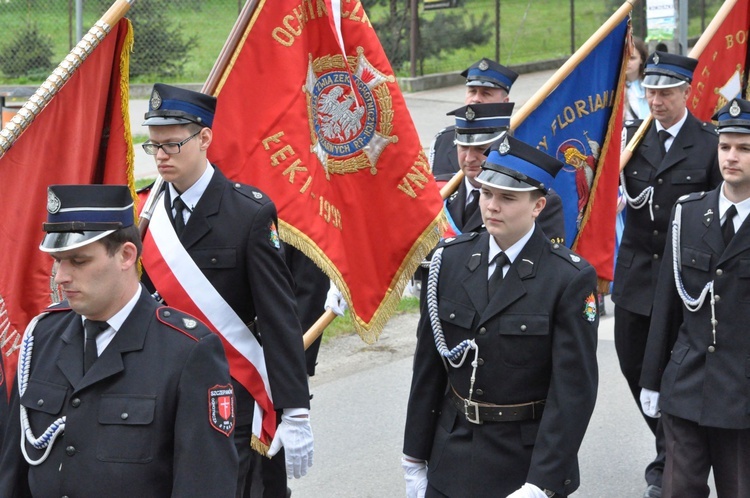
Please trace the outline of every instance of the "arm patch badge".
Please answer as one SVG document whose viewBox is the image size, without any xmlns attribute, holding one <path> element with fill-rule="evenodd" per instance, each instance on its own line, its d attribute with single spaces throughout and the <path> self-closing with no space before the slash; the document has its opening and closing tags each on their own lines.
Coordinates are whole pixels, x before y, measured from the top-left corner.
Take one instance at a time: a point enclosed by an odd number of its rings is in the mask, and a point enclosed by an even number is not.
<svg viewBox="0 0 750 498">
<path fill-rule="evenodd" d="M 271 221 L 269 225 L 269 236 L 268 234 L 269 241 L 273 247 L 280 250 L 280 240 L 277 228 L 276 227 L 275 222 Z"/>
<path fill-rule="evenodd" d="M 230 383 L 229 385 L 216 385 L 208 390 L 209 423 L 215 429 L 228 437 L 232 434 L 235 426 L 235 399 L 233 391 L 233 387 Z"/>
<path fill-rule="evenodd" d="M 583 317 L 588 321 L 593 323 L 596 319 L 597 313 L 597 298 L 593 292 L 585 299 L 583 313 Z"/>
</svg>

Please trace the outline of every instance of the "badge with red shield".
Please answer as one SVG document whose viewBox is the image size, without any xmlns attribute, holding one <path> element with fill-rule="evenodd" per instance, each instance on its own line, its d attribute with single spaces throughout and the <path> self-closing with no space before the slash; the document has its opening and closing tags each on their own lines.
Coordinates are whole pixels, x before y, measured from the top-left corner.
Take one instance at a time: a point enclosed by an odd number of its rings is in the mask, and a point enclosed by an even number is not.
<svg viewBox="0 0 750 498">
<path fill-rule="evenodd" d="M 209 410 L 209 420 L 212 427 L 228 437 L 232 432 L 235 426 L 235 400 L 233 390 L 233 386 L 231 385 L 217 385 L 210 388 L 208 392 Z"/>
</svg>

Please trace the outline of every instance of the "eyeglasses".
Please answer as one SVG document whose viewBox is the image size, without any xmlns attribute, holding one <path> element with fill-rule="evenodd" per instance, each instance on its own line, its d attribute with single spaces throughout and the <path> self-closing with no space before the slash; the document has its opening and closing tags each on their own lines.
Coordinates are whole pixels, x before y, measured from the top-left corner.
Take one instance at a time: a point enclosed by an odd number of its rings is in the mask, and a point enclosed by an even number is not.
<svg viewBox="0 0 750 498">
<path fill-rule="evenodd" d="M 180 142 L 170 142 L 162 144 L 149 142 L 142 144 L 143 150 L 149 155 L 157 155 L 159 149 L 163 150 L 166 154 L 170 155 L 179 154 L 181 151 L 181 147 L 193 138 L 199 134 L 202 130 L 199 131 Z"/>
</svg>

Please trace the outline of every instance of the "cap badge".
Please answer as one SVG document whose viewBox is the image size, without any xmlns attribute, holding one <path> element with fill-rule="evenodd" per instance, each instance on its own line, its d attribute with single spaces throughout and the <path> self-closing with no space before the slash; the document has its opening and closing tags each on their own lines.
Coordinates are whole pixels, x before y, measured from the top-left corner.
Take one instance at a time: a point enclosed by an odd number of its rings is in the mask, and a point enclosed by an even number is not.
<svg viewBox="0 0 750 498">
<path fill-rule="evenodd" d="M 47 210 L 50 214 L 54 214 L 58 212 L 61 207 L 61 203 L 60 199 L 56 196 L 52 190 L 48 190 L 47 201 Z"/>
<path fill-rule="evenodd" d="M 465 115 L 466 119 L 469 121 L 471 121 L 475 119 L 476 115 L 472 108 L 468 106 Z"/>
<path fill-rule="evenodd" d="M 488 68 L 489 70 L 489 65 L 487 61 L 483 59 L 479 64 L 478 67 L 481 71 L 486 71 Z"/>
<path fill-rule="evenodd" d="M 163 102 L 158 91 L 154 90 L 151 97 L 150 102 L 151 109 L 154 110 L 159 109 Z"/>
<path fill-rule="evenodd" d="M 653 63 L 656 65 L 660 64 L 659 63 L 659 58 L 658 54 L 655 54 L 653 58 Z"/>
<path fill-rule="evenodd" d="M 731 105 L 729 111 L 730 116 L 735 117 L 739 116 L 741 113 L 741 109 L 738 104 L 736 100 L 734 100 Z"/>
<path fill-rule="evenodd" d="M 184 318 L 182 319 L 186 329 L 191 330 L 196 328 L 197 326 L 197 320 L 189 318 Z"/>
<path fill-rule="evenodd" d="M 509 153 L 511 148 L 506 136 L 504 140 L 500 144 L 497 149 L 500 155 L 505 155 Z"/>
</svg>

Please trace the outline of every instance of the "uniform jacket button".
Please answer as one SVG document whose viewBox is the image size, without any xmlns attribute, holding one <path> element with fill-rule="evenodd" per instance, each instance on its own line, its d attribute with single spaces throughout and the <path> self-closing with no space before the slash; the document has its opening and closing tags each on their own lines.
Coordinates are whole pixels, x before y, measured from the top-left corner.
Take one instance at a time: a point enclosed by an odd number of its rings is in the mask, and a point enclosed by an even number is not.
<svg viewBox="0 0 750 498">
<path fill-rule="evenodd" d="M 81 401 L 79 398 L 75 398 L 71 400 L 71 405 L 75 408 L 79 407 L 81 405 Z"/>
<path fill-rule="evenodd" d="M 37 402 L 37 406 L 42 407 L 44 405 L 44 401 L 43 399 L 39 399 Z"/>
<path fill-rule="evenodd" d="M 708 352 L 711 353 L 715 352 L 715 347 L 712 345 L 708 347 Z"/>
<path fill-rule="evenodd" d="M 722 276 L 723 274 L 723 270 L 721 269 L 717 269 L 716 271 L 716 275 L 718 276 Z"/>
<path fill-rule="evenodd" d="M 71 445 L 72 446 L 67 446 L 65 451 L 68 456 L 72 456 L 74 455 L 76 451 L 75 447 Z"/>
<path fill-rule="evenodd" d="M 127 412 L 125 412 L 121 414 L 120 418 L 123 420 L 127 420 L 129 416 Z"/>
<path fill-rule="evenodd" d="M 661 185 L 661 183 L 662 185 L 664 180 L 661 178 L 660 177 L 657 181 L 657 183 Z"/>
<path fill-rule="evenodd" d="M 168 311 L 164 311 L 163 314 L 166 318 L 167 317 L 171 316 L 171 312 L 167 310 Z"/>
<path fill-rule="evenodd" d="M 484 360 L 481 358 L 480 357 L 477 361 L 477 363 L 480 367 L 481 366 L 484 364 Z"/>
<path fill-rule="evenodd" d="M 216 258 L 212 258 L 211 261 L 212 264 L 216 264 L 217 263 L 217 259 Z"/>
<path fill-rule="evenodd" d="M 653 258 L 654 260 L 658 260 L 659 258 L 659 254 L 653 254 Z"/>
<path fill-rule="evenodd" d="M 456 316 L 455 313 L 451 313 L 449 316 L 450 319 L 455 319 Z"/>
<path fill-rule="evenodd" d="M 486 329 L 485 327 L 481 327 L 478 332 L 479 332 L 480 335 L 484 335 L 486 333 Z"/>
<path fill-rule="evenodd" d="M 527 330 L 527 326 L 525 325 L 521 325 L 520 329 L 521 331 L 525 331 Z"/>
<path fill-rule="evenodd" d="M 720 299 L 720 295 L 715 295 L 714 298 L 716 302 L 719 302 L 721 298 Z"/>
<path fill-rule="evenodd" d="M 484 393 L 482 389 L 478 389 L 475 391 L 477 396 L 481 396 L 485 394 Z"/>
</svg>

